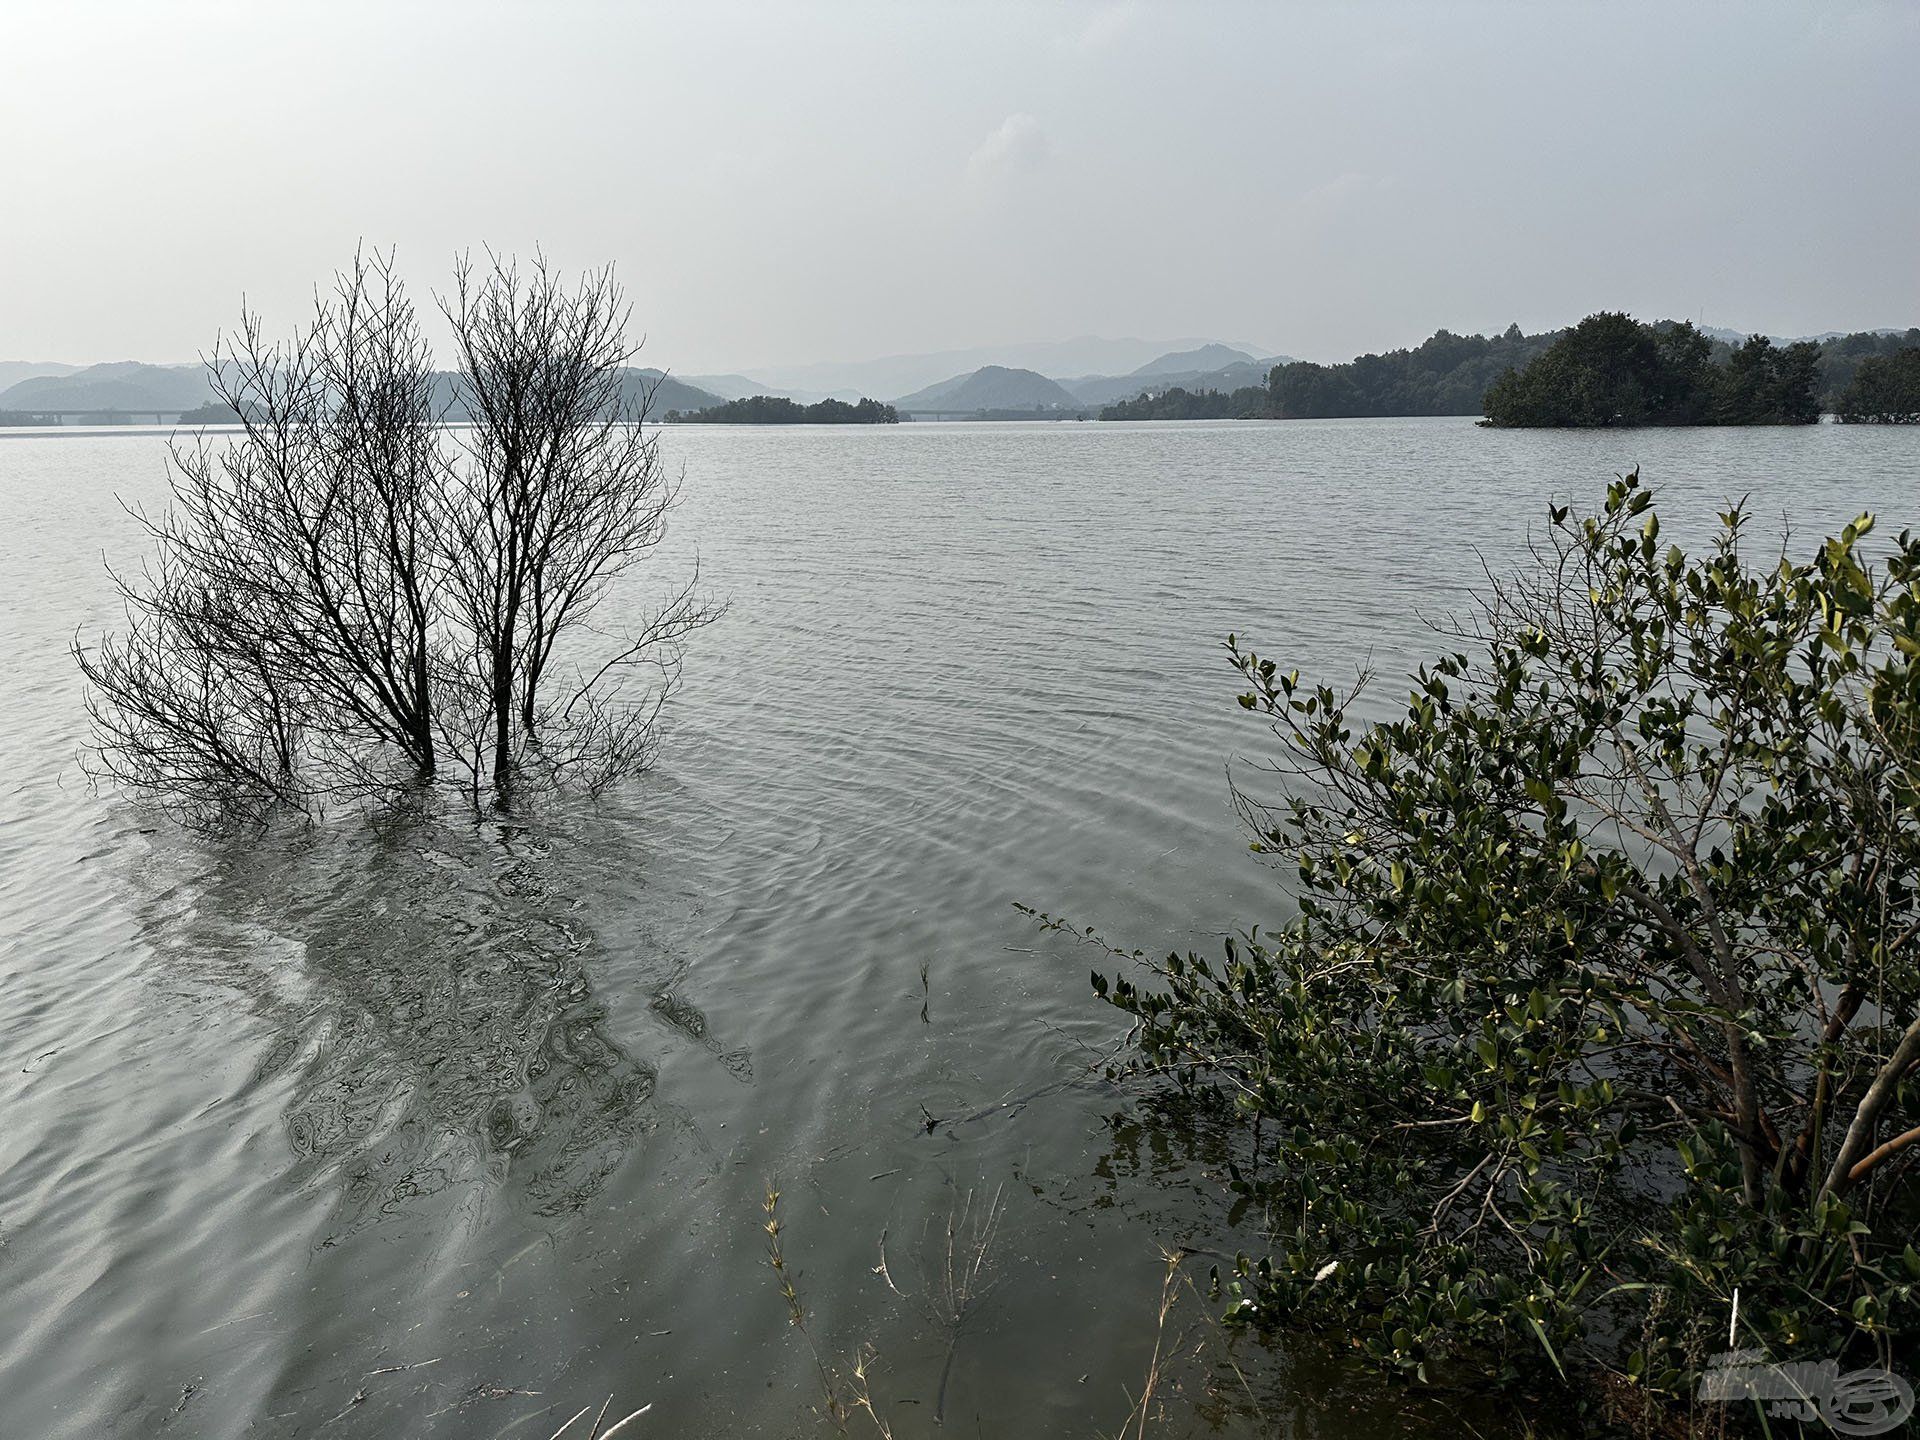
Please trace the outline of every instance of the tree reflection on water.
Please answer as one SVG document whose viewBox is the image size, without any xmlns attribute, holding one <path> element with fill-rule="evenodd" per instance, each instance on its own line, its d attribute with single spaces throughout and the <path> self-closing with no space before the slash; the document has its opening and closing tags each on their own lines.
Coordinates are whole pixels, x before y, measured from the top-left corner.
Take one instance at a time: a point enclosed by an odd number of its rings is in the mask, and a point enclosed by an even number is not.
<svg viewBox="0 0 1920 1440">
<path fill-rule="evenodd" d="M 339 1187 L 336 1215 L 322 1246 L 471 1185 L 483 1184 L 529 1214 L 550 1220 L 578 1213 L 600 1189 L 640 1139 L 661 1124 L 656 1067 L 618 1042 L 587 974 L 597 944 L 568 888 L 568 841 L 517 826 L 441 823 L 414 817 L 373 830 L 321 831 L 228 848 L 196 889 L 185 917 L 177 905 L 153 906 L 153 931 L 187 975 L 244 993 L 273 1036 L 243 1093 L 279 1092 L 295 1185 Z M 695 1011 L 675 1023 L 704 1033 L 705 1019 Z"/>
</svg>

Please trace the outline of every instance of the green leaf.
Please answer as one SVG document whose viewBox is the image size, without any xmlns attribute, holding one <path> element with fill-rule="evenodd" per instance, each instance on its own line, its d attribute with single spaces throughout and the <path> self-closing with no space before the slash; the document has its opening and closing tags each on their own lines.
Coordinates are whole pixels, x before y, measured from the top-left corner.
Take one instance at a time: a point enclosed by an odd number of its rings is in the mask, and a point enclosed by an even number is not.
<svg viewBox="0 0 1920 1440">
<path fill-rule="evenodd" d="M 1539 1320 L 1530 1315 L 1526 1317 L 1541 1346 L 1564 1382 L 1566 1373 L 1548 1338 L 1545 1330 Z"/>
</svg>

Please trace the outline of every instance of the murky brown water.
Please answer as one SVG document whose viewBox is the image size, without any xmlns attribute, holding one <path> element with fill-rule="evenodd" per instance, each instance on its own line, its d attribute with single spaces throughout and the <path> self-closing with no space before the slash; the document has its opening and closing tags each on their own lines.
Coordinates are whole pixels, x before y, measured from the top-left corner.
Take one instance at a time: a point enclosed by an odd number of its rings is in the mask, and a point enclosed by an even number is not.
<svg viewBox="0 0 1920 1440">
<path fill-rule="evenodd" d="M 962 1433 L 1085 1437 L 1118 1428 L 1152 1351 L 1162 1243 L 1220 1244 L 1211 1186 L 1088 1067 L 1119 1030 L 1087 992 L 1090 953 L 1034 934 L 1013 900 L 1097 923 L 1125 944 L 1171 948 L 1285 913 L 1285 895 L 1234 833 L 1222 767 L 1266 738 L 1238 709 L 1216 643 L 1231 629 L 1312 672 L 1402 666 L 1424 649 L 1416 613 L 1456 603 L 1478 560 L 1510 555 L 1549 496 L 1587 496 L 1635 460 L 1661 488 L 1669 535 L 1697 527 L 1729 493 L 1822 530 L 1873 507 L 1896 525 L 1920 518 L 1920 435 L 1873 429 L 1537 434 L 1421 421 L 670 430 L 665 444 L 688 478 L 667 572 L 699 557 L 733 611 L 698 641 L 659 773 L 597 806 L 566 804 L 516 826 L 448 819 L 204 845 L 84 786 L 73 760 L 83 725 L 68 638 L 113 616 L 102 559 L 133 562 L 139 547 L 113 497 L 156 502 L 164 487 L 162 435 L 0 433 L 0 660 L 0 1436 L 547 1436 L 583 1403 L 654 1404 L 638 1434 L 808 1434 L 818 1384 L 765 1268 L 760 1205 L 769 1180 L 782 1188 L 789 1254 L 827 1355 L 877 1347 L 876 1394 L 902 1436 L 926 1434 L 950 1353 L 945 1422 Z M 1186 1429 L 1362 1437 L 1409 1413 L 1406 1398 L 1288 1350 L 1237 1352 L 1262 1409 L 1255 1415 L 1218 1346 L 1180 1372 Z M 949 1214 L 1004 1202 L 989 1265 L 995 1283 L 955 1339 L 930 1304 Z"/>
</svg>

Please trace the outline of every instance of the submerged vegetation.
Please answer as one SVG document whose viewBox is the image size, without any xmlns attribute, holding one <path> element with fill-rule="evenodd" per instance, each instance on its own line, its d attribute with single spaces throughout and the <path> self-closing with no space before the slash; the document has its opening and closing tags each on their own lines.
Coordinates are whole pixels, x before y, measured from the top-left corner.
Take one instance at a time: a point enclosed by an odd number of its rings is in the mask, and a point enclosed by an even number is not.
<svg viewBox="0 0 1920 1440">
<path fill-rule="evenodd" d="M 1260 1327 L 1302 1322 L 1340 1328 L 1380 1366 L 1418 1382 L 1561 1384 L 1646 1417 L 1687 1402 L 1711 1355 L 1732 1345 L 1766 1362 L 1817 1361 L 1867 1375 L 1844 1402 L 1854 1423 L 1897 1412 L 1898 1386 L 1871 1367 L 1910 1363 L 1920 1321 L 1920 717 L 1920 539 L 1904 533 L 1872 562 L 1866 516 L 1799 558 L 1755 549 L 1737 506 L 1700 556 L 1663 542 L 1651 492 L 1632 474 L 1612 485 L 1598 514 L 1555 509 L 1533 567 L 1494 587 L 1390 718 L 1372 720 L 1362 691 L 1315 686 L 1228 638 L 1247 708 L 1273 725 L 1284 794 L 1237 797 L 1254 846 L 1297 875 L 1301 914 L 1289 927 L 1228 942 L 1222 960 L 1176 955 L 1093 985 L 1136 1023 L 1136 1070 L 1225 1101 L 1247 1129 L 1231 1192 L 1263 1218 L 1269 1246 L 1217 1278 L 1232 1319 Z"/>
<path fill-rule="evenodd" d="M 609 636 L 587 625 L 599 599 L 662 540 L 676 486 L 659 461 L 645 397 L 628 393 L 627 308 L 608 271 L 567 286 L 542 262 L 526 272 L 497 258 L 483 271 L 462 262 L 442 312 L 454 336 L 460 367 L 448 386 L 436 374 L 415 311 L 389 261 L 361 258 L 317 301 L 314 319 L 287 344 L 268 345 L 254 314 L 209 359 L 208 379 L 241 428 L 233 435 L 174 443 L 171 508 L 157 518 L 138 513 L 156 554 L 138 575 L 118 578 L 127 621 L 120 633 L 74 651 L 88 682 L 98 771 L 201 827 L 394 795 L 447 777 L 503 803 L 530 783 L 603 783 L 643 768 L 652 755 L 655 716 L 676 681 L 679 641 L 715 615 L 687 581 L 637 627 Z M 452 403 L 470 420 L 458 431 L 441 423 Z"/>
<path fill-rule="evenodd" d="M 944 1425 L 955 1359 L 963 1336 L 997 1283 L 990 1261 L 1006 1209 L 1004 1185 L 980 1206 L 972 1189 L 946 1215 L 942 1234 L 934 1234 L 930 1219 L 923 1239 L 919 1294 L 930 1322 L 944 1339 L 945 1352 L 931 1413 L 934 1426 Z M 871 1346 L 862 1346 L 841 1370 L 823 1355 L 808 1327 L 808 1314 L 795 1285 L 794 1271 L 786 1259 L 781 1236 L 786 1228 L 778 1210 L 780 1192 L 769 1185 L 763 1203 L 768 1260 L 787 1311 L 788 1323 L 807 1344 L 822 1391 L 821 1417 L 845 1434 L 853 1417 L 863 1412 L 882 1440 L 892 1436 L 892 1427 L 876 1407 L 870 1375 L 878 1354 Z M 879 1264 L 874 1270 L 896 1295 L 901 1295 L 887 1262 L 885 1231 L 878 1239 Z"/>
<path fill-rule="evenodd" d="M 895 407 L 869 398 L 850 403 L 830 398 L 806 405 L 781 396 L 756 395 L 692 411 L 669 410 L 665 420 L 676 423 L 768 424 L 894 424 L 899 420 Z"/>
</svg>

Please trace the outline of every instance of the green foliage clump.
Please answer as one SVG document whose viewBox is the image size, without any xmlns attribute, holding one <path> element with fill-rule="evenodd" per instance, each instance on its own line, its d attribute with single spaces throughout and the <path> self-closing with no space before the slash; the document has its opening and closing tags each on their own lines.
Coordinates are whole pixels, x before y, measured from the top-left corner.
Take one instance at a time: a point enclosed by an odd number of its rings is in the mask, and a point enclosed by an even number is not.
<svg viewBox="0 0 1920 1440">
<path fill-rule="evenodd" d="M 1869 356 L 1860 362 L 1850 383 L 1835 403 L 1836 416 L 1843 422 L 1920 424 L 1920 345 L 1885 355 Z"/>
<path fill-rule="evenodd" d="M 1821 348 L 1810 341 L 1777 348 L 1765 336 L 1755 336 L 1728 353 L 1725 364 L 1715 364 L 1715 343 L 1688 323 L 1642 324 L 1623 313 L 1601 312 L 1579 322 L 1524 368 L 1508 371 L 1489 387 L 1483 400 L 1487 424 L 1502 427 L 1577 427 L 1663 425 L 1815 423 L 1820 414 L 1816 394 Z"/>
<path fill-rule="evenodd" d="M 1229 638 L 1247 709 L 1269 720 L 1282 745 L 1283 795 L 1237 798 L 1255 847 L 1298 873 L 1301 915 L 1288 928 L 1227 944 L 1223 961 L 1173 954 L 1134 978 L 1094 976 L 1095 991 L 1135 1019 L 1140 1068 L 1230 1100 L 1248 1127 L 1231 1189 L 1263 1219 L 1271 1248 L 1219 1279 L 1237 1321 L 1337 1326 L 1381 1366 L 1413 1378 L 1598 1376 L 1653 1396 L 1686 1397 L 1738 1308 L 1737 1343 L 1774 1359 L 1911 1364 L 1920 1327 L 1920 906 L 1920 538 L 1903 533 L 1878 564 L 1862 553 L 1873 523 L 1864 516 L 1801 559 L 1748 555 L 1745 514 L 1730 509 L 1704 555 L 1663 543 L 1650 492 L 1634 473 L 1612 485 L 1597 515 L 1556 508 L 1532 569 L 1493 588 L 1387 719 L 1363 720 L 1360 693 L 1312 686 Z"/>
<path fill-rule="evenodd" d="M 1732 425 L 1817 424 L 1821 413 L 1816 393 L 1820 374 L 1820 346 L 1810 340 L 1777 347 L 1767 337 L 1756 335 L 1735 349 L 1725 365 L 1707 372 L 1709 383 L 1706 387 L 1709 423 Z"/>
<path fill-rule="evenodd" d="M 1486 388 L 1506 370 L 1524 364 L 1546 349 L 1554 337 L 1550 334 L 1528 336 L 1513 324 L 1501 336 L 1455 335 L 1443 328 L 1414 349 L 1362 355 L 1347 364 L 1330 366 L 1301 361 L 1275 367 L 1269 374 L 1269 414 L 1277 418 L 1316 418 L 1429 415 L 1479 415 Z"/>
<path fill-rule="evenodd" d="M 853 404 L 830 398 L 806 406 L 785 397 L 761 395 L 748 397 L 693 411 L 670 410 L 665 419 L 674 423 L 793 424 L 898 424 L 898 415 L 894 407 L 865 397 Z"/>
</svg>

